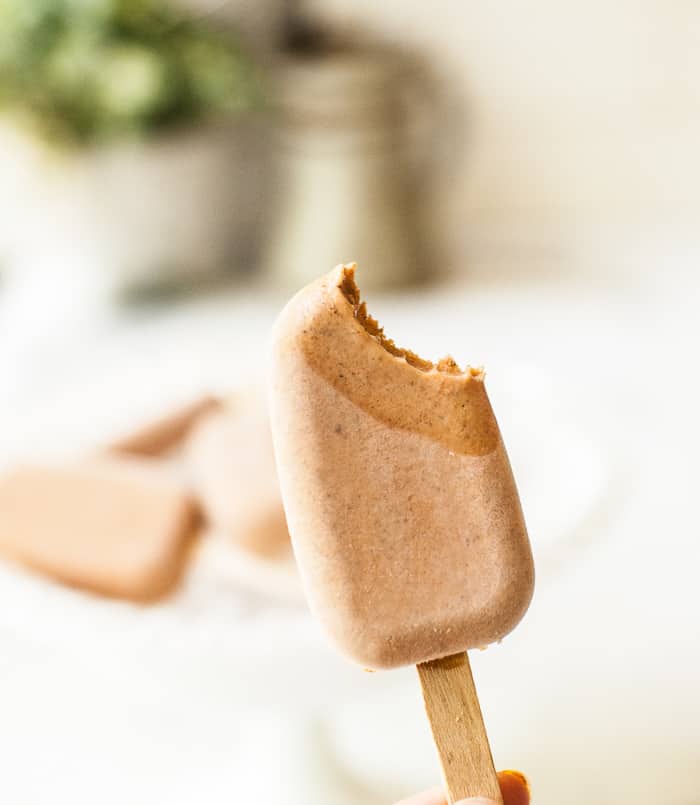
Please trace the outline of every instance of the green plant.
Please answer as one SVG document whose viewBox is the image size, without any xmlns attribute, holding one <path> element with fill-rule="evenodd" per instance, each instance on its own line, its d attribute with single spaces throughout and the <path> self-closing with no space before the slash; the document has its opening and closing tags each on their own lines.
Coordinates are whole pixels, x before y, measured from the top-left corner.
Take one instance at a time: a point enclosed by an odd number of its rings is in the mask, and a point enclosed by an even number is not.
<svg viewBox="0 0 700 805">
<path fill-rule="evenodd" d="M 150 133 L 240 111 L 252 104 L 257 94 L 252 66 L 230 31 L 213 27 L 205 21 L 185 17 L 165 0 L 0 0 L 0 108 L 14 111 L 40 129 L 47 138 L 81 145 L 128 136 L 145 136 Z"/>
</svg>

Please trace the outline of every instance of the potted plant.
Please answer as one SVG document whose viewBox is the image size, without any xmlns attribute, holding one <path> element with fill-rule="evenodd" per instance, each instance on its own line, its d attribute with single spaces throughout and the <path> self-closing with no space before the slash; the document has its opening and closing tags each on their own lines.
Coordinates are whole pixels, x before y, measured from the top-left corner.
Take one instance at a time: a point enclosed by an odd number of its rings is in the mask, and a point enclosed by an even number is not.
<svg viewBox="0 0 700 805">
<path fill-rule="evenodd" d="M 165 0 L 0 0 L 0 112 L 14 132 L 14 146 L 1 148 L 7 178 L 0 202 L 7 211 L 0 240 L 8 253 L 10 270 L 62 270 L 66 277 L 81 277 L 119 291 L 185 281 L 228 268 L 248 244 L 255 208 L 257 183 L 248 181 L 254 158 L 243 112 L 255 105 L 258 93 L 253 66 L 232 31 L 204 17 L 189 17 Z M 24 149 L 18 149 L 16 131 L 21 130 Z M 22 152 L 23 170 L 16 168 Z"/>
</svg>

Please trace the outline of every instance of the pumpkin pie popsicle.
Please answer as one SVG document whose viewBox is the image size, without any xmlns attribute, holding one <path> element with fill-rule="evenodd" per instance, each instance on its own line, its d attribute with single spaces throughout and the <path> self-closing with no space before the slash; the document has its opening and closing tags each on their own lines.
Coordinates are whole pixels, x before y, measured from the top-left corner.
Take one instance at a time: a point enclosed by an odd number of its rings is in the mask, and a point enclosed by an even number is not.
<svg viewBox="0 0 700 805">
<path fill-rule="evenodd" d="M 534 572 L 530 546 L 510 465 L 479 369 L 462 369 L 449 357 L 435 364 L 395 345 L 368 313 L 354 278 L 355 265 L 340 266 L 297 294 L 282 311 L 274 327 L 270 384 L 271 423 L 284 505 L 296 557 L 311 609 L 339 649 L 361 665 L 375 670 L 416 664 L 451 803 L 473 795 L 502 801 L 465 651 L 497 641 L 513 629 L 527 609 L 533 592 Z"/>
</svg>

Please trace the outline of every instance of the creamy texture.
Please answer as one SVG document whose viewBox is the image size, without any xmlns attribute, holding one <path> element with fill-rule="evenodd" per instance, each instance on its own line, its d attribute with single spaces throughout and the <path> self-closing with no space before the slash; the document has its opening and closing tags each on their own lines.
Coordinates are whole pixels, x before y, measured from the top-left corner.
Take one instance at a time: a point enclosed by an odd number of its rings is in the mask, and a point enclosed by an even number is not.
<svg viewBox="0 0 700 805">
<path fill-rule="evenodd" d="M 348 267 L 340 267 L 296 295 L 281 314 L 274 329 L 271 383 L 271 418 L 283 499 L 297 559 L 312 609 L 340 648 L 359 663 L 375 669 L 417 663 L 492 642 L 506 635 L 523 616 L 532 595 L 534 576 L 529 543 L 512 473 L 479 371 L 460 372 L 449 360 L 441 369 L 416 366 L 384 344 L 357 314 L 359 301 L 348 297 Z"/>
</svg>

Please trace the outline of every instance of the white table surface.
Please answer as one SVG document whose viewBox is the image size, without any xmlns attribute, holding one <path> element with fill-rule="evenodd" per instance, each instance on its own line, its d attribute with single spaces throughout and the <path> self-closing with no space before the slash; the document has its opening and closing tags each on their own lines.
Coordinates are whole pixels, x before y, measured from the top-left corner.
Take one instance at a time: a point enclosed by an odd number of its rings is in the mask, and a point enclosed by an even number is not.
<svg viewBox="0 0 700 805">
<path fill-rule="evenodd" d="M 540 574 L 535 600 L 522 625 L 502 644 L 474 657 L 473 664 L 498 766 L 522 768 L 532 779 L 537 805 L 697 804 L 700 800 L 695 774 L 700 756 L 700 584 L 700 538 L 695 511 L 698 390 L 697 349 L 700 333 L 693 260 L 678 257 L 605 280 L 462 281 L 434 291 L 373 298 L 369 306 L 395 340 L 433 358 L 450 350 L 458 360 L 487 365 L 490 392 L 520 480 Z M 216 803 L 273 802 L 282 805 L 379 805 L 439 778 L 411 670 L 368 675 L 351 668 L 330 651 L 302 608 L 268 604 L 260 595 L 234 590 L 200 568 L 180 600 L 149 613 L 81 596 L 0 565 L 0 801 L 14 805 L 54 803 Z M 13 328 L 0 353 L 0 446 L 4 463 L 26 456 L 47 457 L 90 446 L 132 420 L 202 390 L 229 390 L 261 375 L 266 335 L 281 300 L 244 290 L 199 299 L 170 310 L 132 311 L 68 321 L 68 307 L 51 318 L 35 315 L 51 301 L 0 295 L 0 314 Z"/>
</svg>

